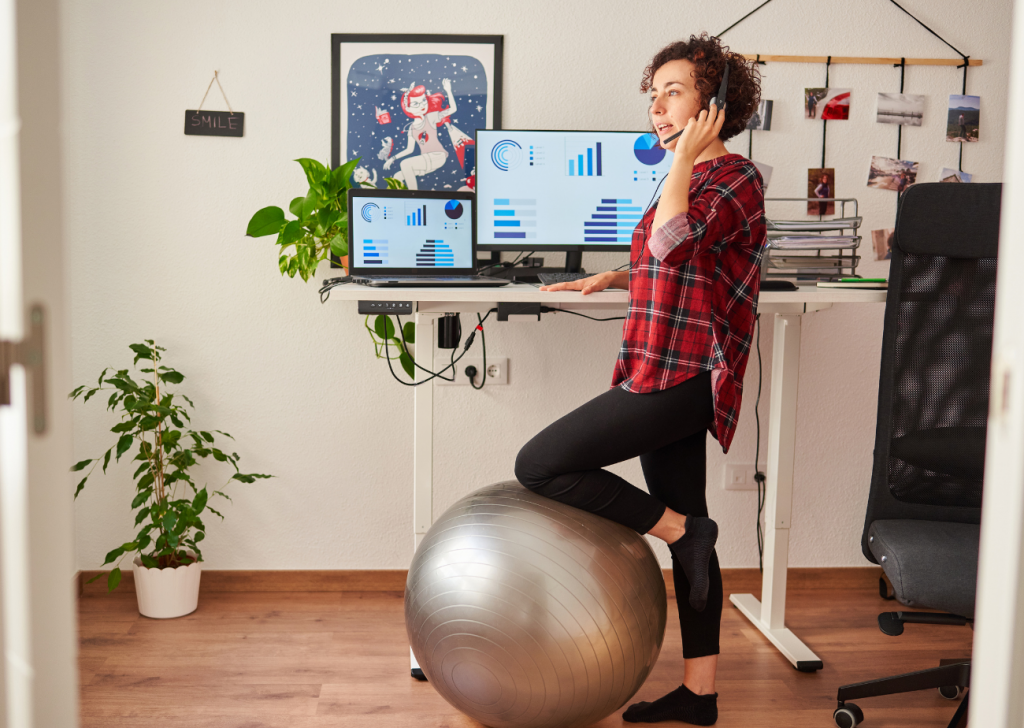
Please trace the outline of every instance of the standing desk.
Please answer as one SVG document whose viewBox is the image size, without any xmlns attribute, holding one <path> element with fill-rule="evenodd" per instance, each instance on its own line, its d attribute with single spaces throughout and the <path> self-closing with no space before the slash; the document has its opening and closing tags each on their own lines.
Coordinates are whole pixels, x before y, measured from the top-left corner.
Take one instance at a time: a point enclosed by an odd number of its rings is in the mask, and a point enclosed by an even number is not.
<svg viewBox="0 0 1024 728">
<path fill-rule="evenodd" d="M 815 286 L 802 286 L 791 292 L 765 291 L 759 295 L 758 314 L 774 314 L 774 337 L 768 434 L 764 563 L 761 602 L 751 594 L 731 594 L 730 600 L 798 670 L 812 672 L 822 668 L 822 660 L 785 626 L 785 610 L 795 446 L 801 324 L 802 315 L 831 308 L 835 304 L 885 302 L 885 290 L 851 289 L 820 289 Z M 531 285 L 518 283 L 498 288 L 375 288 L 351 284 L 332 289 L 331 300 L 414 301 L 416 329 L 415 361 L 422 367 L 434 370 L 435 322 L 447 312 L 483 313 L 501 302 L 527 303 L 541 302 L 547 306 L 598 316 L 624 314 L 629 293 L 621 290 L 609 290 L 584 296 L 576 291 L 543 292 Z M 413 522 L 416 548 L 432 525 L 433 465 L 433 381 L 414 388 Z"/>
</svg>

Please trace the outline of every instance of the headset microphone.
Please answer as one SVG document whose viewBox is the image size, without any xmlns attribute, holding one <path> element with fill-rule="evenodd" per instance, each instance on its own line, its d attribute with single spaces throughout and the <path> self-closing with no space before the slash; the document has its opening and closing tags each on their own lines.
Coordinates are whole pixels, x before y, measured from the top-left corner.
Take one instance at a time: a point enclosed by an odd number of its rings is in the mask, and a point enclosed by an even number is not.
<svg viewBox="0 0 1024 728">
<path fill-rule="evenodd" d="M 710 99 L 709 105 L 714 104 L 721 112 L 725 103 L 728 89 L 729 69 L 728 63 L 726 63 L 721 84 L 717 96 Z M 659 143 L 663 148 L 665 144 L 678 138 L 685 129 L 677 132 L 663 140 Z"/>
</svg>

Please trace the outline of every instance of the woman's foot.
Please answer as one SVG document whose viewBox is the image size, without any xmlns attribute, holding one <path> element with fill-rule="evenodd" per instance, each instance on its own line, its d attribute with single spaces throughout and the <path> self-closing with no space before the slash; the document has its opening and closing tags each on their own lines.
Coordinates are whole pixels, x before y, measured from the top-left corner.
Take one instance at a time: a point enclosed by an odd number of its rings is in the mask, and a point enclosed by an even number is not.
<svg viewBox="0 0 1024 728">
<path fill-rule="evenodd" d="M 691 586 L 688 603 L 697 611 L 703 611 L 706 605 L 710 582 L 708 571 L 709 564 L 718 535 L 718 526 L 711 518 L 688 515 L 686 519 L 685 533 L 681 538 L 669 545 L 670 550 L 681 566 Z"/>
<path fill-rule="evenodd" d="M 715 724 L 718 716 L 717 705 L 717 693 L 706 695 L 697 695 L 683 685 L 654 702 L 640 702 L 630 706 L 623 714 L 624 721 L 636 723 L 641 722 L 652 723 L 666 721 L 680 721 L 694 725 L 707 726 Z"/>
</svg>

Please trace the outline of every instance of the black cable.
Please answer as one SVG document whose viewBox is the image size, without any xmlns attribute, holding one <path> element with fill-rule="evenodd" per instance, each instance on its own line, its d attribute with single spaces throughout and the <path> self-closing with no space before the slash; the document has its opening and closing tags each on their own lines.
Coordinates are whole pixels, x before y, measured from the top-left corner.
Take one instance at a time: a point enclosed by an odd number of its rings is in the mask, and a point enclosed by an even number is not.
<svg viewBox="0 0 1024 728">
<path fill-rule="evenodd" d="M 483 321 L 478 312 L 478 327 L 474 330 L 479 330 L 481 336 L 481 340 L 483 356 L 483 360 L 481 376 L 481 384 L 478 388 L 471 377 L 470 383 L 473 388 L 477 390 L 483 389 L 486 383 L 487 371 L 486 348 L 485 333 L 482 325 Z"/>
<path fill-rule="evenodd" d="M 323 285 L 319 291 L 321 303 L 325 303 L 329 298 L 330 290 L 339 285 L 351 282 L 351 276 L 344 276 L 324 280 Z"/>
<path fill-rule="evenodd" d="M 529 251 L 531 252 L 521 254 L 518 258 L 511 262 L 503 261 L 486 266 L 477 270 L 478 275 L 484 273 L 482 272 L 494 268 L 514 268 L 521 262 L 533 255 L 537 251 Z"/>
<path fill-rule="evenodd" d="M 658 183 L 655 190 L 644 211 L 641 216 L 641 224 L 643 218 L 649 211 L 661 186 L 667 178 L 668 174 L 667 172 Z M 646 236 L 645 238 L 640 253 L 635 262 L 631 260 L 631 261 L 628 265 L 628 269 L 631 273 L 633 269 L 643 257 L 646 245 Z M 620 271 L 627 266 L 624 264 L 613 270 L 616 272 Z"/>
<path fill-rule="evenodd" d="M 761 515 L 765 505 L 767 492 L 765 474 L 759 470 L 760 425 L 758 408 L 762 390 L 763 371 L 760 344 L 760 328 L 759 324 L 760 314 L 756 314 L 755 319 L 757 331 L 756 336 L 756 346 L 758 358 L 758 391 L 754 409 L 756 426 L 755 467 L 754 479 L 757 486 L 758 500 L 756 526 L 759 562 L 759 569 L 763 575 L 763 563 L 764 537 L 761 524 Z"/>
<path fill-rule="evenodd" d="M 398 322 L 398 329 L 401 335 L 401 343 L 403 352 L 409 357 L 412 362 L 414 367 L 426 373 L 437 377 L 445 381 L 454 382 L 456 373 L 453 370 L 451 379 L 441 375 L 448 369 L 444 369 L 436 373 L 425 368 L 417 364 L 414 357 L 408 352 L 407 345 L 404 335 L 404 328 L 399 315 L 395 314 L 395 317 Z M 453 356 L 456 349 L 453 349 Z M 386 334 L 386 326 L 385 331 Z"/>
<path fill-rule="evenodd" d="M 540 310 L 543 313 L 566 313 L 589 319 L 589 320 L 601 322 L 610 321 L 625 320 L 625 317 L 599 318 L 592 317 L 575 311 L 541 306 Z"/>
<path fill-rule="evenodd" d="M 771 0 L 766 0 L 764 2 L 753 10 L 748 13 L 718 34 L 719 39 L 726 32 L 727 32 L 738 25 L 746 19 L 771 2 Z"/>
<path fill-rule="evenodd" d="M 435 378 L 439 378 L 446 379 L 441 375 L 450 368 L 454 367 L 466 354 L 474 341 L 476 330 L 473 330 L 467 338 L 463 347 L 463 351 L 458 358 L 455 358 L 449 366 L 436 373 L 431 373 L 431 376 L 424 380 L 412 382 L 406 382 L 400 379 L 394 372 L 389 352 L 388 337 L 384 336 L 384 343 L 387 363 L 392 377 L 401 384 L 405 386 L 418 386 L 430 381 Z M 493 313 L 497 311 L 495 307 L 486 312 L 485 316 L 481 320 L 479 326 L 482 327 L 482 323 Z M 404 333 L 403 335 L 403 345 L 404 343 Z"/>
<path fill-rule="evenodd" d="M 827 124 L 827 119 L 822 119 L 823 130 L 822 145 L 822 155 L 821 168 L 824 169 L 826 160 L 826 146 Z M 826 63 L 826 71 L 825 88 L 829 88 L 829 72 L 832 56 L 828 55 Z"/>
</svg>

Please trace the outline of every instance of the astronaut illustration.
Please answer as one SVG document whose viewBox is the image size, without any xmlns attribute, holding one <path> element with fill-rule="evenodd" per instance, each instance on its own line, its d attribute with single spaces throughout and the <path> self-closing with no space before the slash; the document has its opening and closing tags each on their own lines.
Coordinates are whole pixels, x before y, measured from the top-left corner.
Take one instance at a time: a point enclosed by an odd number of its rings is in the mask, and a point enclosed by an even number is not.
<svg viewBox="0 0 1024 728">
<path fill-rule="evenodd" d="M 417 179 L 443 167 L 448 157 L 448 152 L 444 149 L 439 134 L 439 129 L 457 110 L 449 79 L 443 79 L 442 84 L 447 96 L 449 107 L 443 110 L 444 96 L 439 93 L 427 95 L 425 86 L 413 84 L 401 97 L 401 109 L 412 119 L 407 128 L 408 145 L 405 150 L 386 160 L 383 166 L 386 171 L 392 166 L 395 160 L 400 160 L 400 171 L 394 178 L 404 181 L 409 189 L 418 189 Z M 419 154 L 413 156 L 418 147 Z"/>
</svg>

